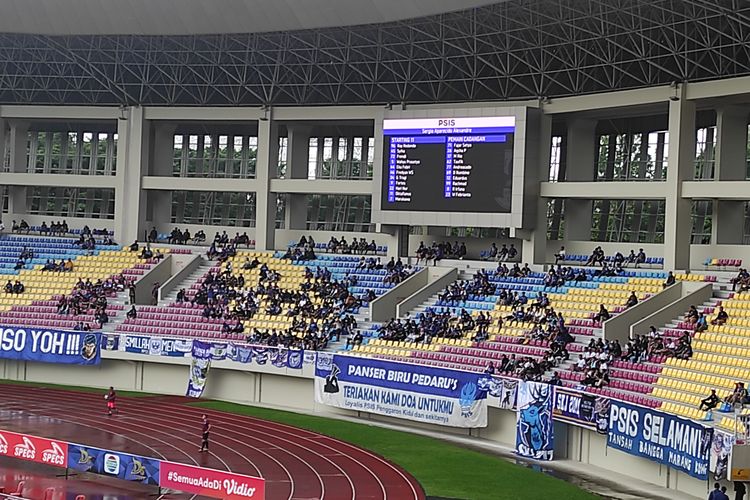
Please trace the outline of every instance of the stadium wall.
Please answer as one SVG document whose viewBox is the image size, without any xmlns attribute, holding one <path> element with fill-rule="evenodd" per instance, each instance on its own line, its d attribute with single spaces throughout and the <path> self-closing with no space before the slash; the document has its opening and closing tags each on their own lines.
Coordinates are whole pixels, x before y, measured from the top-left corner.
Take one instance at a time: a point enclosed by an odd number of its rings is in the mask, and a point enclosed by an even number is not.
<svg viewBox="0 0 750 500">
<path fill-rule="evenodd" d="M 421 424 L 375 415 L 336 409 L 315 403 L 313 395 L 313 365 L 306 365 L 300 371 L 266 365 L 238 366 L 230 361 L 213 362 L 209 375 L 205 397 L 209 398 L 328 416 L 345 416 L 364 421 L 381 422 L 401 427 L 405 430 L 424 429 L 446 434 L 467 435 L 487 440 L 510 449 L 515 448 L 516 412 L 489 407 L 487 428 L 471 430 Z M 112 385 L 118 389 L 176 395 L 184 395 L 187 385 L 190 362 L 187 358 L 153 361 L 153 357 L 119 352 L 104 352 L 101 365 L 95 367 L 72 366 L 0 360 L 0 378 L 12 380 L 105 388 Z M 555 422 L 555 454 L 557 460 L 568 460 L 634 478 L 673 490 L 676 498 L 704 498 L 708 490 L 708 483 L 648 460 L 630 455 L 608 447 L 606 436 L 585 429 L 560 422 Z M 589 473 L 596 474 L 596 468 Z"/>
</svg>

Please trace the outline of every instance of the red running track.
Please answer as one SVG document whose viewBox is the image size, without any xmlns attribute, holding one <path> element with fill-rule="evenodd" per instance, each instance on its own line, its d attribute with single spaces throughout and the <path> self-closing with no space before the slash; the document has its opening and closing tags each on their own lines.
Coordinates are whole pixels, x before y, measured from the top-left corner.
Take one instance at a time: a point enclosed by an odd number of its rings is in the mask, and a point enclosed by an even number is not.
<svg viewBox="0 0 750 500">
<path fill-rule="evenodd" d="M 302 429 L 254 418 L 188 406 L 186 398 L 168 397 L 118 398 L 119 415 L 107 418 L 102 395 L 2 384 L 0 388 L 0 428 L 178 462 L 263 477 L 266 481 L 266 496 L 267 500 L 288 499 L 377 499 L 422 500 L 426 497 L 416 480 L 397 466 L 372 453 L 341 441 Z M 210 453 L 199 453 L 201 416 L 205 412 L 213 423 Z"/>
</svg>

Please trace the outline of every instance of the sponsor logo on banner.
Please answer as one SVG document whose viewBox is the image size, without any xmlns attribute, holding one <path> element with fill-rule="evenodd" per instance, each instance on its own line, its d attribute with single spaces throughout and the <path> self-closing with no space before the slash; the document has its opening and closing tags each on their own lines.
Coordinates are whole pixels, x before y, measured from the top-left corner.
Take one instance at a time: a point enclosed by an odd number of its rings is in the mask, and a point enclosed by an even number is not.
<svg viewBox="0 0 750 500">
<path fill-rule="evenodd" d="M 0 455 L 56 466 L 64 466 L 67 460 L 68 448 L 67 443 L 60 442 L 28 435 L 15 433 L 3 430 L 0 434 Z"/>
<path fill-rule="evenodd" d="M 159 484 L 161 488 L 167 488 L 187 493 L 200 495 L 227 500 L 245 500 L 249 499 L 260 500 L 265 499 L 265 480 L 259 478 L 181 464 L 163 461 L 161 464 Z"/>
<path fill-rule="evenodd" d="M 142 457 L 119 452 L 80 445 L 69 444 L 69 457 L 67 467 L 78 471 L 95 473 L 119 478 L 119 479 L 147 484 L 157 485 L 159 478 L 160 460 Z"/>
<path fill-rule="evenodd" d="M 111 453 L 107 453 L 104 455 L 103 470 L 104 473 L 114 475 L 118 475 L 120 471 L 120 460 L 119 456 Z"/>
<path fill-rule="evenodd" d="M 646 408 L 619 401 L 612 401 L 610 407 L 608 446 L 636 456 L 644 457 L 686 473 L 698 479 L 704 480 L 708 478 L 709 458 L 714 430 L 691 421 L 656 410 Z"/>
<path fill-rule="evenodd" d="M 88 365 L 100 363 L 101 355 L 100 351 L 101 339 L 101 333 L 89 332 L 75 332 L 41 329 L 0 326 L 0 358 L 39 362 Z"/>
<path fill-rule="evenodd" d="M 318 353 L 315 381 L 315 398 L 318 403 L 353 410 L 362 411 L 434 424 L 458 427 L 483 427 L 487 425 L 487 391 L 479 387 L 479 375 L 475 373 L 373 359 Z"/>
</svg>

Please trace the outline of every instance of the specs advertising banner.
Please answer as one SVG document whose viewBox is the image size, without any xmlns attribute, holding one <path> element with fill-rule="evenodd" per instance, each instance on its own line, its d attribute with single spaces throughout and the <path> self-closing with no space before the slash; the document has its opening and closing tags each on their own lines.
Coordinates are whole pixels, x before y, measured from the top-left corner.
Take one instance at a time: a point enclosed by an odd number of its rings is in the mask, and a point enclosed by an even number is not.
<svg viewBox="0 0 750 500">
<path fill-rule="evenodd" d="M 83 472 L 90 472 L 145 484 L 159 485 L 160 460 L 148 458 L 76 444 L 69 444 L 67 467 Z"/>
<path fill-rule="evenodd" d="M 601 434 L 607 434 L 609 427 L 610 400 L 606 397 L 582 392 L 558 386 L 554 390 L 554 403 L 553 410 L 554 420 L 562 421 L 596 431 Z"/>
<path fill-rule="evenodd" d="M 265 500 L 265 480 L 261 478 L 176 463 L 83 445 L 75 444 L 7 431 L 0 429 L 0 455 L 79 471 L 99 474 L 113 478 L 140 483 L 223 500 Z"/>
<path fill-rule="evenodd" d="M 78 332 L 5 326 L 0 326 L 0 358 L 37 362 L 85 365 L 95 365 L 100 363 L 100 354 L 101 333 L 95 332 Z"/>
<path fill-rule="evenodd" d="M 0 430 L 0 456 L 15 458 L 60 467 L 64 467 L 67 462 L 68 452 L 68 445 L 66 442 L 51 440 L 30 435 L 11 432 L 10 431 Z"/>
<path fill-rule="evenodd" d="M 553 402 L 553 386 L 539 382 L 520 382 L 518 386 L 517 419 L 516 446 L 516 453 L 521 456 L 542 460 L 552 460 L 554 451 Z"/>
<path fill-rule="evenodd" d="M 187 493 L 200 495 L 225 500 L 245 500 L 250 499 L 263 500 L 265 496 L 265 479 L 236 474 L 228 472 L 162 461 L 159 477 L 160 487 L 172 489 Z"/>
<path fill-rule="evenodd" d="M 636 456 L 644 457 L 671 467 L 701 480 L 708 479 L 709 455 L 713 438 L 713 429 L 685 419 L 656 410 L 642 407 L 619 401 L 612 401 L 610 408 L 608 446 Z"/>
<path fill-rule="evenodd" d="M 479 374 L 368 358 L 345 356 L 318 352 L 315 379 L 315 398 L 318 403 L 341 408 L 372 413 L 433 424 L 464 428 L 487 427 L 487 392 L 479 388 Z"/>
</svg>

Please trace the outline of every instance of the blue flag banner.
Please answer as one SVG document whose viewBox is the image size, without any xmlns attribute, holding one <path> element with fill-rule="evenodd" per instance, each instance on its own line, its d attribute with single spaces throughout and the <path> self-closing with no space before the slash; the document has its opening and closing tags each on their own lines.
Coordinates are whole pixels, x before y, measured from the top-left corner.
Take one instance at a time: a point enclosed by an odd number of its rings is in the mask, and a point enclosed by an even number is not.
<svg viewBox="0 0 750 500">
<path fill-rule="evenodd" d="M 194 340 L 192 346 L 192 359 L 186 396 L 190 397 L 199 398 L 203 395 L 207 378 L 211 363 L 211 361 L 216 354 L 216 348 L 217 344 L 198 340 Z M 224 346 L 223 353 L 227 352 Z"/>
<path fill-rule="evenodd" d="M 67 467 L 78 471 L 94 473 L 140 483 L 155 485 L 159 485 L 159 476 L 160 464 L 159 460 L 81 445 L 68 444 L 68 460 Z"/>
<path fill-rule="evenodd" d="M 100 364 L 101 359 L 101 333 L 95 332 L 78 332 L 5 326 L 0 326 L 0 358 L 28 361 L 51 363 L 90 365 Z"/>
<path fill-rule="evenodd" d="M 608 397 L 583 392 L 559 386 L 554 388 L 554 403 L 553 410 L 554 420 L 558 420 L 599 432 L 601 434 L 607 434 L 609 423 L 610 401 Z"/>
<path fill-rule="evenodd" d="M 260 365 L 264 365 L 268 363 L 279 368 L 302 369 L 305 352 L 298 349 L 292 349 L 272 347 L 258 346 L 231 343 L 227 346 L 226 353 L 226 358 L 235 362 L 246 364 L 250 364 L 254 362 Z"/>
<path fill-rule="evenodd" d="M 708 478 L 709 454 L 713 438 L 713 429 L 685 419 L 659 411 L 613 400 L 610 407 L 608 446 L 636 456 L 644 457 L 663 464 L 702 480 Z"/>
<path fill-rule="evenodd" d="M 545 383 L 535 382 L 520 382 L 518 386 L 516 445 L 516 453 L 522 456 L 542 460 L 552 460 L 554 448 L 553 405 L 553 386 Z"/>
<path fill-rule="evenodd" d="M 368 358 L 318 353 L 315 377 L 315 398 L 318 403 L 351 410 L 362 411 L 433 424 L 466 428 L 483 427 L 487 425 L 486 391 L 479 389 L 479 374 Z"/>
</svg>

